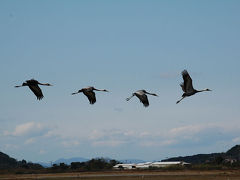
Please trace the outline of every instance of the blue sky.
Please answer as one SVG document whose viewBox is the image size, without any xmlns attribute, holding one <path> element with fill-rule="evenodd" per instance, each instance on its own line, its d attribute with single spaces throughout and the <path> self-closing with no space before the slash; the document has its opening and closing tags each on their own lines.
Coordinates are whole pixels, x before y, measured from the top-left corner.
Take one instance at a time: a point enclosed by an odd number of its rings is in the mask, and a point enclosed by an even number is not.
<svg viewBox="0 0 240 180">
<path fill-rule="evenodd" d="M 64 1 L 13 1 L 1 0 L 0 5 L 0 59 L 1 63 L 0 70 L 1 91 L 0 98 L 0 150 L 18 159 L 25 159 L 29 161 L 51 161 L 62 157 L 66 158 L 79 156 L 88 158 L 99 157 L 108 157 L 118 159 L 136 158 L 146 160 L 159 160 L 167 157 L 188 155 L 200 153 L 222 152 L 236 144 L 240 144 L 239 123 L 240 92 L 239 77 L 240 57 L 239 44 L 240 40 L 239 1 L 216 0 L 208 1 L 166 1 Z M 191 75 L 196 89 L 211 88 L 212 92 L 201 93 L 185 99 L 179 105 L 174 104 L 183 95 L 179 85 L 182 81 L 181 74 L 182 69 L 187 69 Z M 45 98 L 41 101 L 37 101 L 34 95 L 27 87 L 17 89 L 13 87 L 31 78 L 50 83 L 55 86 L 42 88 Z M 92 106 L 82 94 L 71 96 L 72 92 L 89 85 L 110 90 L 109 93 L 97 92 L 97 103 Z M 136 97 L 128 102 L 124 99 L 137 89 L 145 89 L 159 95 L 159 97 L 149 97 L 150 105 L 145 109 Z"/>
</svg>

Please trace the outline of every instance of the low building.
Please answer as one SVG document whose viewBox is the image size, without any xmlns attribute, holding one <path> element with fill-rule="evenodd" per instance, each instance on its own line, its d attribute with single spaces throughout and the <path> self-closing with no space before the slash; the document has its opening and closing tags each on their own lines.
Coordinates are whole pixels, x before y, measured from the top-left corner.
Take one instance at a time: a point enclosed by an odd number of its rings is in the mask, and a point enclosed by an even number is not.
<svg viewBox="0 0 240 180">
<path fill-rule="evenodd" d="M 136 164 L 136 168 L 139 169 L 148 169 L 152 163 L 153 162 L 146 162 L 144 163 L 140 163 Z"/>
<path fill-rule="evenodd" d="M 112 168 L 117 169 L 136 169 L 136 164 L 117 164 Z"/>
<path fill-rule="evenodd" d="M 149 162 L 134 164 L 118 164 L 113 167 L 115 169 L 148 169 L 150 167 L 157 167 L 157 168 L 161 167 L 165 167 L 175 165 L 181 165 L 183 166 L 188 165 L 191 163 L 187 163 L 182 161 L 175 161 L 173 162 Z"/>
<path fill-rule="evenodd" d="M 155 162 L 151 163 L 151 165 L 149 166 L 154 167 L 165 167 L 175 165 L 180 165 L 185 166 L 183 165 L 188 165 L 191 163 L 187 163 L 182 161 L 174 161 L 172 162 Z"/>
<path fill-rule="evenodd" d="M 232 164 L 237 162 L 237 160 L 232 158 L 228 158 L 224 159 L 223 163 L 224 161 L 224 163 L 228 163 Z"/>
</svg>

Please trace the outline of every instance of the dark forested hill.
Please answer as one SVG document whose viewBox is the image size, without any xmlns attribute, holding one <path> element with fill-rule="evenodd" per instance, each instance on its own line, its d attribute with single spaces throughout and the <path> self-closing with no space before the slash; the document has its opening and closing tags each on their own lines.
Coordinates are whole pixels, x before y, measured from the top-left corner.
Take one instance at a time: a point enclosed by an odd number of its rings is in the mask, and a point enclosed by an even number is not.
<svg viewBox="0 0 240 180">
<path fill-rule="evenodd" d="M 18 161 L 15 159 L 8 156 L 8 155 L 1 152 L 0 153 L 0 169 L 7 169 L 18 168 L 35 169 L 41 169 L 42 167 L 41 165 L 29 162 L 26 162 L 26 160 Z"/>
<path fill-rule="evenodd" d="M 200 154 L 189 156 L 179 157 L 175 157 L 162 160 L 163 161 L 182 161 L 187 162 L 193 164 L 199 164 L 203 163 L 212 162 L 217 160 L 222 159 L 222 161 L 227 160 L 225 161 L 231 160 L 236 161 L 240 161 L 240 145 L 237 145 L 233 147 L 225 153 L 218 153 L 204 154 Z"/>
<path fill-rule="evenodd" d="M 18 162 L 14 159 L 5 154 L 1 152 L 0 153 L 0 169 L 11 168 L 11 167 L 13 168 L 17 167 Z"/>
<path fill-rule="evenodd" d="M 228 158 L 236 159 L 236 160 L 240 161 L 240 145 L 237 145 L 235 146 L 226 152 L 225 156 Z"/>
<path fill-rule="evenodd" d="M 213 159 L 214 159 L 220 155 L 222 155 L 225 153 L 214 153 L 210 154 L 199 154 L 190 156 L 186 156 L 182 157 L 181 156 L 177 157 L 175 157 L 163 160 L 161 161 L 182 161 L 193 164 L 199 164 L 207 162 L 212 160 Z"/>
</svg>

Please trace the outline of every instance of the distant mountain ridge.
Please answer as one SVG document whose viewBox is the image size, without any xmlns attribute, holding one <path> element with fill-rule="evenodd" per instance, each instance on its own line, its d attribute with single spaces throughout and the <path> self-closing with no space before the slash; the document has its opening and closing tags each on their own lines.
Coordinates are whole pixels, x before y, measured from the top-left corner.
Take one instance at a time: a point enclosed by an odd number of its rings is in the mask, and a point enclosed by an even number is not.
<svg viewBox="0 0 240 180">
<path fill-rule="evenodd" d="M 69 159 L 61 158 L 59 159 L 50 163 L 49 161 L 49 163 L 43 162 L 37 162 L 40 164 L 45 167 L 50 167 L 52 166 L 50 165 L 63 163 L 69 165 L 73 162 L 85 162 L 90 160 L 85 158 L 79 157 L 74 157 L 72 158 L 67 158 Z"/>
<path fill-rule="evenodd" d="M 146 161 L 138 159 L 126 159 L 124 160 L 119 160 L 119 162 L 124 163 L 134 163 L 132 164 L 136 163 L 135 164 L 139 163 L 143 163 L 146 162 Z"/>
<path fill-rule="evenodd" d="M 54 164 L 57 164 L 64 163 L 68 165 L 69 165 L 73 162 L 85 162 L 91 160 L 89 159 L 88 159 L 80 157 L 75 157 L 71 158 L 67 158 L 69 159 L 61 158 L 59 159 L 50 163 L 49 161 L 49 163 L 43 162 L 37 162 L 40 164 L 45 167 L 49 167 Z M 146 161 L 138 159 L 127 159 L 123 160 L 119 160 L 119 162 L 124 163 L 141 163 L 146 162 Z M 111 160 L 111 158 L 104 158 L 105 160 L 109 160 L 107 159 Z M 94 158 L 97 159 L 99 158 Z"/>
<path fill-rule="evenodd" d="M 227 159 L 231 160 L 240 161 L 240 145 L 236 145 L 230 149 L 226 152 L 220 153 L 202 154 L 199 154 L 190 156 L 186 156 L 182 157 L 182 156 L 170 158 L 162 160 L 163 162 L 168 161 L 182 161 L 193 164 L 199 164 L 213 161 L 214 160 L 219 157 L 221 157 L 223 159 L 227 160 Z"/>
<path fill-rule="evenodd" d="M 74 158 L 64 159 L 66 158 L 61 158 L 53 162 L 55 164 L 64 163 L 69 165 L 73 162 L 85 162 L 89 160 L 89 159 L 84 158 L 80 157 L 72 157 Z"/>
<path fill-rule="evenodd" d="M 37 162 L 40 164 L 45 167 L 49 167 L 54 164 L 57 164 L 64 163 L 68 165 L 69 165 L 73 162 L 85 162 L 91 160 L 89 159 L 88 159 L 80 157 L 75 157 L 71 158 L 67 158 L 69 159 L 61 158 L 59 159 L 50 163 L 42 162 Z M 119 160 L 119 162 L 124 163 L 141 163 L 146 162 L 146 161 L 138 159 L 127 159 L 123 160 Z M 107 159 L 111 160 L 111 158 L 104 158 L 105 160 L 109 160 Z M 94 158 L 97 159 L 99 158 Z"/>
</svg>

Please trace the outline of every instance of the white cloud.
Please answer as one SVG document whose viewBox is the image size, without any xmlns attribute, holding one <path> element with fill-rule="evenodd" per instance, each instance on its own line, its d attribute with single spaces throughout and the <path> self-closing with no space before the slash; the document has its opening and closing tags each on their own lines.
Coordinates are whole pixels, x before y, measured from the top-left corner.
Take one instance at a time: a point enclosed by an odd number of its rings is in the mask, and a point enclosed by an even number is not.
<svg viewBox="0 0 240 180">
<path fill-rule="evenodd" d="M 108 138 L 108 139 L 112 138 L 116 138 L 116 137 L 121 139 L 123 138 L 136 136 L 136 133 L 133 131 L 126 131 L 118 129 L 110 129 L 106 130 L 93 130 L 88 137 L 89 140 L 97 140 L 104 139 Z"/>
<path fill-rule="evenodd" d="M 128 136 L 131 137 L 136 136 L 136 132 L 135 132 L 131 130 L 132 131 L 124 131 L 123 134 L 124 136 Z"/>
<path fill-rule="evenodd" d="M 59 136 L 59 134 L 54 130 L 51 130 L 47 131 L 44 135 L 44 137 L 48 138 L 53 137 Z"/>
<path fill-rule="evenodd" d="M 198 134 L 202 132 L 208 131 L 213 132 L 217 130 L 222 133 L 231 133 L 236 132 L 240 130 L 240 127 L 236 126 L 235 127 L 235 123 L 229 123 L 221 122 L 219 123 L 209 123 L 192 125 L 182 126 L 170 129 L 166 135 L 169 136 L 173 137 L 186 136 Z"/>
<path fill-rule="evenodd" d="M 39 154 L 45 154 L 47 152 L 45 150 L 41 149 L 39 152 Z"/>
<path fill-rule="evenodd" d="M 18 145 L 12 144 L 6 144 L 3 146 L 3 150 L 6 151 L 11 151 L 15 149 L 18 149 Z"/>
<path fill-rule="evenodd" d="M 16 127 L 14 133 L 13 131 L 13 135 L 18 136 L 20 136 L 29 132 L 33 130 L 34 126 L 36 126 L 36 128 L 41 128 L 41 125 L 39 124 L 35 124 L 34 122 L 30 122 L 25 124 L 19 125 Z"/>
<path fill-rule="evenodd" d="M 164 140 L 161 144 L 162 146 L 166 146 L 171 145 L 176 143 L 176 140 L 172 139 L 168 139 L 170 140 Z"/>
<path fill-rule="evenodd" d="M 93 130 L 90 134 L 88 138 L 91 140 L 98 139 L 106 135 L 105 134 L 103 131 L 96 130 Z"/>
<path fill-rule="evenodd" d="M 132 144 L 144 146 L 148 146 L 151 144 L 156 144 L 158 138 L 162 139 L 160 135 L 156 133 L 151 133 L 146 131 L 142 132 L 136 132 L 132 130 L 125 130 L 115 129 L 111 129 L 109 130 L 94 130 L 91 134 L 88 139 L 93 146 L 107 146 L 112 147 L 121 146 L 127 144 Z"/>
<path fill-rule="evenodd" d="M 30 138 L 28 139 L 23 143 L 26 144 L 31 144 L 36 142 L 36 139 L 34 138 Z"/>
<path fill-rule="evenodd" d="M 77 146 L 81 143 L 77 140 L 70 140 L 66 141 L 63 141 L 62 144 L 64 147 L 68 147 Z"/>
<path fill-rule="evenodd" d="M 174 139 L 165 139 L 159 136 L 154 136 L 150 137 L 146 140 L 141 141 L 141 139 L 139 145 L 145 147 L 160 147 L 169 146 L 175 144 L 177 141 Z"/>
<path fill-rule="evenodd" d="M 23 136 L 27 135 L 38 136 L 45 135 L 43 134 L 48 133 L 49 129 L 50 128 L 39 123 L 32 122 L 28 122 L 28 123 L 21 124 L 16 126 L 14 130 L 12 132 L 8 131 L 4 131 L 4 135 L 7 136 Z"/>
<path fill-rule="evenodd" d="M 169 133 L 169 136 L 177 136 L 187 134 L 195 134 L 199 132 L 205 128 L 203 125 L 187 125 L 189 126 L 184 126 L 171 129 L 168 133 Z"/>
<path fill-rule="evenodd" d="M 240 143 L 240 137 L 237 137 L 232 140 L 234 143 Z"/>
<path fill-rule="evenodd" d="M 92 145 L 95 146 L 107 146 L 110 147 L 108 146 L 113 147 L 119 146 L 127 142 L 119 140 L 103 140 L 101 141 L 96 141 L 92 142 Z"/>
<path fill-rule="evenodd" d="M 73 150 L 80 151 L 80 147 L 84 146 L 89 149 L 89 154 L 93 151 L 104 151 L 105 147 L 110 149 L 119 148 L 128 148 L 132 153 L 137 149 L 142 149 L 139 151 L 144 152 L 149 151 L 150 153 L 156 149 L 171 149 L 177 147 L 184 149 L 184 147 L 197 147 L 209 145 L 209 141 L 217 145 L 220 141 L 225 142 L 237 143 L 240 142 L 240 138 L 238 135 L 230 132 L 236 132 L 237 127 L 235 128 L 231 125 L 227 125 L 223 123 L 207 124 L 202 123 L 200 124 L 191 124 L 184 126 L 180 126 L 164 130 L 166 131 L 136 130 L 128 129 L 130 130 L 116 129 L 96 129 L 84 134 L 73 134 L 72 136 L 66 135 L 63 131 L 58 128 L 51 129 L 43 124 L 31 122 L 18 125 L 11 132 L 7 132 L 10 137 L 3 137 L 10 140 L 10 144 L 7 140 L 2 143 L 2 148 L 6 142 L 5 149 L 22 148 L 26 147 L 26 145 L 34 143 L 34 146 L 38 146 L 39 154 L 46 154 L 46 152 L 41 145 L 41 142 L 52 148 L 46 149 L 55 149 L 61 147 L 66 150 Z M 14 142 L 18 141 L 17 146 L 13 146 Z M 38 133 L 34 134 L 36 130 Z"/>
<path fill-rule="evenodd" d="M 216 143 L 221 140 L 224 134 L 233 134 L 240 129 L 231 125 L 233 124 L 227 124 L 224 122 L 219 123 L 192 124 L 189 125 L 176 127 L 168 130 L 169 131 L 159 133 L 159 132 L 146 131 L 140 132 L 142 131 L 136 132 L 138 131 L 128 130 L 113 129 L 107 130 L 95 130 L 91 132 L 87 139 L 88 143 L 94 146 L 106 146 L 110 147 L 123 146 L 127 144 L 130 144 L 134 146 L 153 147 L 167 147 L 175 145 L 186 144 L 203 144 L 206 140 L 206 138 L 210 138 Z M 230 139 L 235 142 L 239 142 L 240 138 Z M 230 137 L 226 137 L 225 135 L 227 141 Z"/>
<path fill-rule="evenodd" d="M 142 132 L 138 135 L 141 137 L 147 137 L 151 135 L 149 132 L 145 131 L 143 132 Z"/>
</svg>

